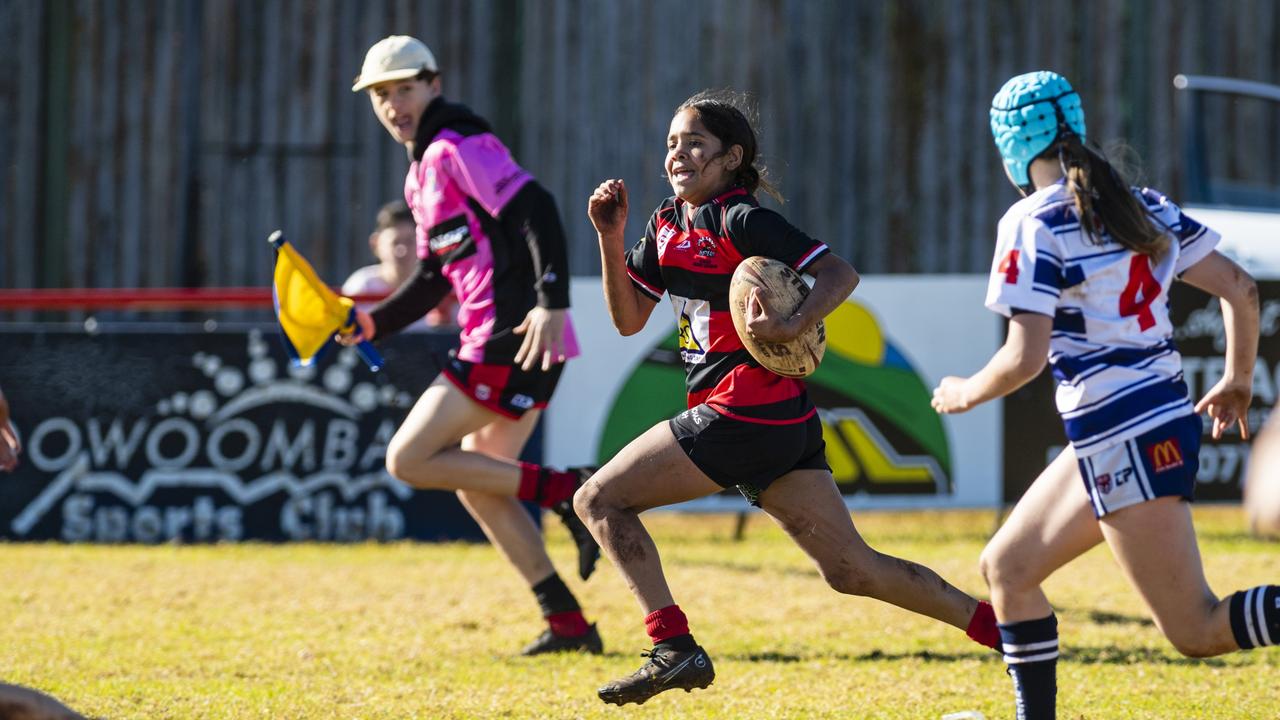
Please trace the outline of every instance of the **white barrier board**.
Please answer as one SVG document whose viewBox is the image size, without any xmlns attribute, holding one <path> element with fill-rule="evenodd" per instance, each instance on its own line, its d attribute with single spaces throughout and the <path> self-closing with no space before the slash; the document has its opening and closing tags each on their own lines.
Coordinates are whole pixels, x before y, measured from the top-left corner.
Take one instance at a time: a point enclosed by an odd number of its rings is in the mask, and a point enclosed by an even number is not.
<svg viewBox="0 0 1280 720">
<path fill-rule="evenodd" d="M 1002 341 L 1002 321 L 982 306 L 986 282 L 983 276 L 865 276 L 853 296 L 827 320 L 828 349 L 820 369 L 809 381 L 810 392 L 823 415 L 829 462 L 849 505 L 858 508 L 913 508 L 990 507 L 1000 503 L 1002 471 L 1001 404 L 992 402 L 964 415 L 938 417 L 928 405 L 932 389 L 945 374 L 971 374 L 986 362 Z M 683 371 L 679 359 L 675 322 L 668 303 L 659 303 L 644 330 L 631 337 L 620 337 L 607 316 L 599 277 L 572 280 L 573 319 L 584 354 L 569 363 L 547 413 L 545 448 L 548 463 L 559 465 L 601 464 L 638 433 L 684 409 Z M 739 496 L 720 495 L 680 506 L 685 510 L 741 509 L 747 506 Z"/>
</svg>

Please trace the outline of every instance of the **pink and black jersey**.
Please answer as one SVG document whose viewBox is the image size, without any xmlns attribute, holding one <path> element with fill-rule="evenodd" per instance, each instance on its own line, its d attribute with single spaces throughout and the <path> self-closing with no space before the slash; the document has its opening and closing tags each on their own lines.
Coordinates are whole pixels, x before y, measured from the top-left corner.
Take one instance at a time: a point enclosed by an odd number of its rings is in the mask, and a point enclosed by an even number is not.
<svg viewBox="0 0 1280 720">
<path fill-rule="evenodd" d="M 686 369 L 689 408 L 704 403 L 725 416 L 755 423 L 786 424 L 804 421 L 816 413 L 802 381 L 781 377 L 758 365 L 743 346 L 730 316 L 729 291 L 731 277 L 738 264 L 750 256 L 766 256 L 783 262 L 801 272 L 830 250 L 826 245 L 807 236 L 775 212 L 760 207 L 754 197 L 738 187 L 696 208 L 675 197 L 666 199 L 650 218 L 644 238 L 633 247 L 627 258 L 628 273 L 635 287 L 655 301 L 669 294 L 679 327 L 679 347 Z"/>
<path fill-rule="evenodd" d="M 535 305 L 557 310 L 569 307 L 566 241 L 552 197 L 513 158 L 485 121 L 465 107 L 436 98 L 422 113 L 404 194 L 417 224 L 420 276 L 373 312 L 381 336 L 384 325 L 393 330 L 424 303 L 436 301 L 445 294 L 446 279 L 459 300 L 457 322 L 461 328 L 459 358 L 472 363 L 511 364 L 523 338 L 512 332 Z M 580 351 L 570 322 L 565 331 L 566 355 L 574 358 Z"/>
</svg>

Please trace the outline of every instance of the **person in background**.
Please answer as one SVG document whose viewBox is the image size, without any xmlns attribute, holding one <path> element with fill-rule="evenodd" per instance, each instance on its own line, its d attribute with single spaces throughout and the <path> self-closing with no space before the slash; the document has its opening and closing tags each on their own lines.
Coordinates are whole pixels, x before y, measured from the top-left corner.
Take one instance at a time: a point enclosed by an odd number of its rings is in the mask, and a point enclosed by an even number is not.
<svg viewBox="0 0 1280 720">
<path fill-rule="evenodd" d="M 410 158 L 404 193 L 417 225 L 415 270 L 396 292 L 369 311 L 356 310 L 361 337 L 378 341 L 417 321 L 452 290 L 459 299 L 460 347 L 443 360 L 440 376 L 423 393 L 387 446 L 386 467 L 392 476 L 416 488 L 452 490 L 529 587 L 546 621 L 546 630 L 522 651 L 526 656 L 569 649 L 601 654 L 601 637 L 551 562 L 541 532 L 520 501 L 533 502 L 554 512 L 566 526 L 578 550 L 578 574 L 584 581 L 593 573 L 601 549 L 572 508 L 571 497 L 591 471 L 585 468 L 560 470 L 517 460 L 557 387 L 565 362 L 580 354 L 570 317 L 567 240 L 553 196 L 519 164 L 485 120 L 463 105 L 446 101 L 435 57 L 421 41 L 407 36 L 390 36 L 371 46 L 352 91 L 364 94 L 379 121 Z M 355 335 L 338 337 L 343 345 L 355 342 Z"/>
<path fill-rule="evenodd" d="M 1244 501 L 1251 528 L 1256 532 L 1267 535 L 1280 535 L 1280 416 L 1276 416 L 1280 408 L 1277 403 L 1268 420 L 1253 441 L 1244 482 Z"/>
<path fill-rule="evenodd" d="M 10 415 L 8 403 L 2 391 L 0 391 L 0 470 L 11 471 L 17 467 L 21 447 L 15 430 L 10 420 Z"/>
<path fill-rule="evenodd" d="M 394 200 L 382 206 L 377 214 L 375 230 L 369 236 L 370 248 L 378 263 L 359 268 L 348 277 L 341 287 L 342 294 L 346 296 L 375 295 L 389 295 L 407 281 L 417 270 L 418 260 L 416 254 L 416 226 L 411 210 L 403 200 Z M 422 330 L 427 326 L 456 326 L 457 303 L 456 296 L 451 293 L 425 315 L 425 323 L 414 323 L 404 329 L 408 331 Z M 358 303 L 357 308 L 367 311 L 373 307 L 373 303 Z"/>
</svg>

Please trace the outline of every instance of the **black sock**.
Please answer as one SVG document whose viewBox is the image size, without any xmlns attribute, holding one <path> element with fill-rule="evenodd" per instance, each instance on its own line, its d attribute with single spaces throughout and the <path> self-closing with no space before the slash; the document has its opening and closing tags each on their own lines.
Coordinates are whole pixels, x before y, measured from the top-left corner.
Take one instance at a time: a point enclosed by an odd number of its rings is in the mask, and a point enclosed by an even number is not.
<svg viewBox="0 0 1280 720">
<path fill-rule="evenodd" d="M 1018 720 L 1054 720 L 1056 709 L 1056 663 L 1058 656 L 1058 638 L 1056 617 L 1052 614 L 1045 618 L 998 625 L 1000 632 L 1005 662 L 1014 681 L 1016 697 L 1016 716 Z"/>
<path fill-rule="evenodd" d="M 552 574 L 532 587 L 533 592 L 541 609 L 543 617 L 580 610 L 580 606 L 573 595 L 556 572 Z"/>
<path fill-rule="evenodd" d="M 696 650 L 698 646 L 692 635 L 693 634 L 684 634 L 665 639 L 655 644 L 655 648 L 668 648 L 679 651 L 691 651 Z"/>
<path fill-rule="evenodd" d="M 1230 599 L 1229 614 L 1233 635 L 1241 650 L 1280 644 L 1280 587 L 1263 585 L 1233 594 Z"/>
</svg>

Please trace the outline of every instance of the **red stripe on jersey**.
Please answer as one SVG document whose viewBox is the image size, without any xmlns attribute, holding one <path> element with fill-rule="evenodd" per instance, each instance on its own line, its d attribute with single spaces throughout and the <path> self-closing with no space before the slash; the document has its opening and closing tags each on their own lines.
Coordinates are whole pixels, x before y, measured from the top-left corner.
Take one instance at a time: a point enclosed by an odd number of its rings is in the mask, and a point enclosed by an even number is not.
<svg viewBox="0 0 1280 720">
<path fill-rule="evenodd" d="M 818 412 L 816 407 L 811 407 L 809 411 L 800 417 L 780 420 L 759 418 L 735 414 L 730 408 L 709 401 L 708 405 L 722 415 L 738 421 L 768 425 L 787 425 L 794 424 L 806 421 Z"/>
<path fill-rule="evenodd" d="M 706 351 L 717 353 L 728 353 L 743 349 L 743 345 L 734 325 L 731 313 L 727 311 L 710 311 L 708 325 L 708 332 L 710 339 L 710 344 Z"/>
<path fill-rule="evenodd" d="M 635 283 L 639 285 L 650 293 L 655 298 L 660 300 L 663 294 L 663 290 L 660 290 L 644 280 L 629 268 L 627 268 L 627 273 L 630 279 Z"/>
<path fill-rule="evenodd" d="M 721 379 L 705 402 L 722 404 L 729 407 L 736 407 L 768 404 L 790 400 L 805 393 L 805 385 L 800 381 L 780 376 L 762 367 L 743 364 L 734 368 Z"/>
<path fill-rule="evenodd" d="M 829 248 L 825 243 L 818 243 L 796 263 L 794 270 L 801 271 L 809 264 Z"/>
</svg>

